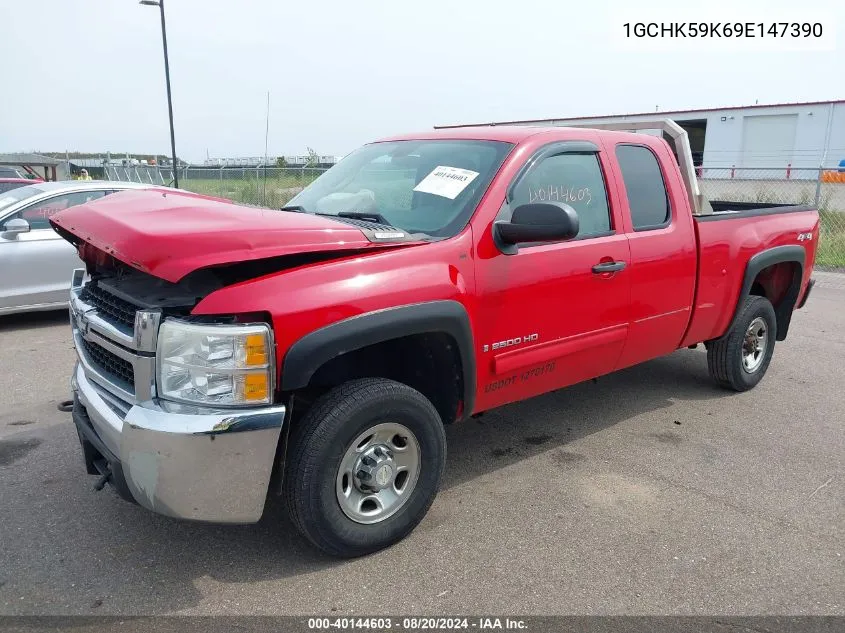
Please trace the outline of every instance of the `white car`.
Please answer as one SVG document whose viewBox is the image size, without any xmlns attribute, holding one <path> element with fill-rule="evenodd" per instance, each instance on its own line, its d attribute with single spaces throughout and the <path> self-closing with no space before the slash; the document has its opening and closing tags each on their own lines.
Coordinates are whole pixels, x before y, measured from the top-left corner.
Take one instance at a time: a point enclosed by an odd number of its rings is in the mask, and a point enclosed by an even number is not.
<svg viewBox="0 0 845 633">
<path fill-rule="evenodd" d="M 43 182 L 19 188 L 0 194 L 0 314 L 57 309 L 67 306 L 72 271 L 83 266 L 73 246 L 59 236 L 48 222 L 52 214 L 72 206 L 87 203 L 120 190 L 156 188 L 156 185 L 127 182 L 93 181 L 66 181 L 62 182 Z"/>
</svg>

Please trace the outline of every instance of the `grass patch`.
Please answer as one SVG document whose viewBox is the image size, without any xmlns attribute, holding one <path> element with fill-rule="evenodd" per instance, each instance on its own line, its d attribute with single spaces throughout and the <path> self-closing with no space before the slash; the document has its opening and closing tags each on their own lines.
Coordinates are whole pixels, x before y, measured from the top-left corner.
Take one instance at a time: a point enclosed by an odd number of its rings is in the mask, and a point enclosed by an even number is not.
<svg viewBox="0 0 845 633">
<path fill-rule="evenodd" d="M 824 209 L 824 203 L 819 211 L 820 219 L 820 231 L 819 242 L 815 262 L 816 268 L 845 268 L 845 212 Z"/>
<path fill-rule="evenodd" d="M 292 173 L 281 176 L 268 176 L 266 181 L 262 178 L 252 175 L 244 179 L 226 178 L 219 179 L 207 178 L 192 178 L 180 180 L 180 188 L 197 193 L 228 199 L 238 203 L 276 208 L 285 204 L 319 175 L 312 172 Z"/>
</svg>

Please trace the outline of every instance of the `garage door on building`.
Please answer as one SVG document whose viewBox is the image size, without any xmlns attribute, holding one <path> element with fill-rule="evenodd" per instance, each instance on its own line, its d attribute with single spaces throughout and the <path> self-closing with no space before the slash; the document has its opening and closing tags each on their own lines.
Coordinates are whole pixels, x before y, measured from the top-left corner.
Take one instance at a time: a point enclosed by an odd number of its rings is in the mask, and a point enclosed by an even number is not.
<svg viewBox="0 0 845 633">
<path fill-rule="evenodd" d="M 797 121 L 797 114 L 789 115 L 767 115 L 747 116 L 743 117 L 742 162 L 743 167 L 756 168 L 784 168 L 792 161 L 795 144 Z"/>
</svg>

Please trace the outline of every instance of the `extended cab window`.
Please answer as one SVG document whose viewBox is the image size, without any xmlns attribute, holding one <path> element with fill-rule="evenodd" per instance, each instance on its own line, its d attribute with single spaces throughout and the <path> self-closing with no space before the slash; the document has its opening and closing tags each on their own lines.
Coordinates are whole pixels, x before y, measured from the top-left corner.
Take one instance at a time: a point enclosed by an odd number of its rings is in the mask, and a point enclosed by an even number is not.
<svg viewBox="0 0 845 633">
<path fill-rule="evenodd" d="M 574 208 L 579 218 L 579 238 L 605 234 L 612 230 L 604 181 L 597 155 L 593 153 L 564 153 L 546 158 L 533 168 L 520 182 L 514 193 L 514 198 L 510 204 L 511 209 L 523 204 L 552 201 L 568 204 Z"/>
<path fill-rule="evenodd" d="M 634 230 L 644 230 L 664 227 L 669 222 L 670 216 L 670 208 L 667 193 L 657 158 L 651 150 L 643 146 L 629 145 L 617 145 L 616 156 L 620 166 L 627 195 Z"/>
</svg>

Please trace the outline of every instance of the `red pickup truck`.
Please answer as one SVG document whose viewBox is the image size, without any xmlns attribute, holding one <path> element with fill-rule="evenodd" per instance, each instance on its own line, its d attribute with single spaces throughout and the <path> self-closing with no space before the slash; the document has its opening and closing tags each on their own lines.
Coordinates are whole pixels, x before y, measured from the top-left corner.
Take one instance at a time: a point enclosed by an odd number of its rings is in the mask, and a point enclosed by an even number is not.
<svg viewBox="0 0 845 633">
<path fill-rule="evenodd" d="M 283 494 L 296 527 L 317 547 L 336 556 L 364 555 L 402 539 L 423 519 L 438 490 L 447 453 L 443 426 L 496 407 L 592 378 L 704 342 L 710 373 L 717 384 L 740 392 L 756 386 L 768 368 L 776 342 L 786 339 L 792 313 L 807 300 L 819 231 L 818 212 L 810 207 L 705 201 L 699 194 L 683 132 L 667 141 L 652 135 L 592 129 L 492 126 L 434 131 L 389 139 L 360 147 L 296 196 L 283 210 L 258 209 L 180 192 L 124 192 L 52 216 L 53 227 L 76 246 L 88 269 L 75 272 L 71 294 L 71 318 L 78 362 L 73 375 L 74 417 L 89 474 L 99 474 L 98 489 L 111 482 L 122 496 L 159 513 L 186 519 L 239 523 L 260 519 L 268 494 Z"/>
</svg>

